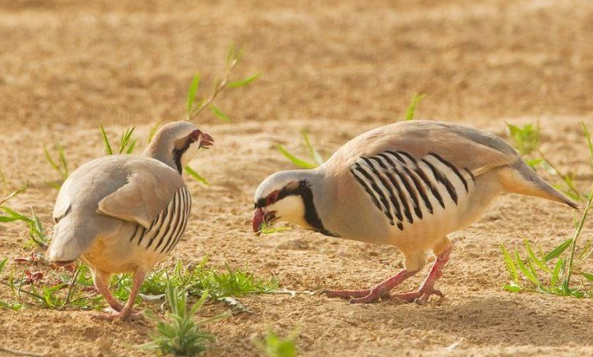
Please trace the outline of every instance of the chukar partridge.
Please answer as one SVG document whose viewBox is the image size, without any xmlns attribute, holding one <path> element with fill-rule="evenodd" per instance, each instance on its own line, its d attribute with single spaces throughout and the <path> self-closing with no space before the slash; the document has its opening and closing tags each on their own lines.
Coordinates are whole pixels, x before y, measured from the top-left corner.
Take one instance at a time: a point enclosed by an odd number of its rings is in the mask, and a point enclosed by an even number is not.
<svg viewBox="0 0 593 357">
<path fill-rule="evenodd" d="M 67 265 L 80 258 L 91 267 L 96 288 L 116 312 L 106 317 L 125 319 L 132 315 L 133 304 L 147 272 L 176 246 L 184 232 L 191 209 L 191 195 L 181 176 L 183 168 L 201 148 L 207 148 L 213 144 L 213 138 L 188 122 L 181 121 L 168 124 L 162 127 L 142 155 L 117 155 L 101 157 L 84 164 L 72 173 L 64 183 L 58 195 L 53 214 L 55 224 L 53 237 L 48 252 L 49 260 L 59 265 Z M 109 278 L 113 273 L 133 272 L 133 284 L 128 301 L 123 307 L 109 291 Z"/>
<path fill-rule="evenodd" d="M 350 298 L 352 303 L 369 303 L 386 296 L 423 303 L 433 294 L 443 296 L 434 286 L 449 258 L 451 247 L 447 234 L 463 228 L 480 218 L 494 199 L 503 191 L 541 197 L 577 208 L 575 203 L 557 191 L 537 175 L 506 142 L 489 132 L 458 124 L 416 120 L 387 125 L 360 135 L 341 147 L 327 162 L 315 169 L 278 172 L 270 176 L 260 184 L 255 193 L 254 231 L 259 232 L 264 224 L 270 225 L 278 221 L 286 221 L 331 236 L 371 243 L 395 245 L 405 256 L 404 269 L 394 276 L 368 289 L 326 291 L 327 296 Z M 435 253 L 436 259 L 425 281 L 418 290 L 402 294 L 390 295 L 391 289 L 418 272 L 424 266 L 426 252 Z"/>
</svg>

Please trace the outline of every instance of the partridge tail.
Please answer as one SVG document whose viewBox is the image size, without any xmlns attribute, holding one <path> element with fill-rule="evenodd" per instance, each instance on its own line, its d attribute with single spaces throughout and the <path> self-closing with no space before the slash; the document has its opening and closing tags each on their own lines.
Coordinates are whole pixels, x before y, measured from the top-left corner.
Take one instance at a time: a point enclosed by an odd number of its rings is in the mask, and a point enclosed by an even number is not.
<svg viewBox="0 0 593 357">
<path fill-rule="evenodd" d="M 514 165 L 501 171 L 502 184 L 505 190 L 509 192 L 532 196 L 540 197 L 566 205 L 579 210 L 578 204 L 558 191 L 544 180 L 530 167 L 520 158 Z"/>
</svg>

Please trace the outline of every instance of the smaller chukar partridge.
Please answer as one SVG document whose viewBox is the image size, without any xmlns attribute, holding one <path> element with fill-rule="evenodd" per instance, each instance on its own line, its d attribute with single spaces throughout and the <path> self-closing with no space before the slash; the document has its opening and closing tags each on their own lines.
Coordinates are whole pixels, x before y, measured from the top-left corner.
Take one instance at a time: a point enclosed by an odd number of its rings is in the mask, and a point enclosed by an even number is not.
<svg viewBox="0 0 593 357">
<path fill-rule="evenodd" d="M 404 269 L 394 276 L 368 289 L 326 291 L 327 296 L 349 298 L 352 303 L 370 303 L 382 298 L 398 298 L 409 302 L 425 303 L 432 294 L 443 296 L 434 286 L 449 258 L 452 246 L 446 234 L 462 229 L 480 218 L 494 199 L 503 192 L 509 192 L 540 197 L 561 203 L 576 209 L 577 205 L 543 180 L 522 160 L 517 151 L 500 138 L 488 132 L 459 124 L 414 120 L 387 125 L 365 133 L 353 139 L 342 147 L 324 164 L 312 170 L 281 171 L 270 176 L 260 184 L 255 193 L 254 232 L 260 232 L 264 224 L 271 225 L 278 221 L 286 221 L 331 236 L 371 243 L 392 245 L 401 250 L 405 258 Z M 417 291 L 391 295 L 392 289 L 418 272 L 425 264 L 426 252 L 431 252 L 437 257 L 426 279 Z"/>
<path fill-rule="evenodd" d="M 80 259 L 90 266 L 96 288 L 116 312 L 106 317 L 125 319 L 131 316 L 135 299 L 147 272 L 176 246 L 184 232 L 191 209 L 191 195 L 182 178 L 183 167 L 193 158 L 200 148 L 207 148 L 213 144 L 213 138 L 189 122 L 179 121 L 162 126 L 142 155 L 117 155 L 101 157 L 84 164 L 72 173 L 61 187 L 53 212 L 54 232 L 48 251 L 49 260 L 59 265 L 66 265 Z M 133 284 L 128 301 L 124 306 L 114 298 L 109 289 L 109 278 L 115 273 L 133 273 Z"/>
</svg>

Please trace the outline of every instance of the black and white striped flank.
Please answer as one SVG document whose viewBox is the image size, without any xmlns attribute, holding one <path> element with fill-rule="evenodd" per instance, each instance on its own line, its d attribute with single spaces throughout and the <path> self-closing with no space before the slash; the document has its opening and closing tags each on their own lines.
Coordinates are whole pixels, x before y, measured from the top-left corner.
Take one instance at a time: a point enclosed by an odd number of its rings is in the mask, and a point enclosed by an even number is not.
<svg viewBox="0 0 593 357">
<path fill-rule="evenodd" d="M 129 242 L 137 241 L 137 245 L 141 245 L 147 249 L 153 249 L 155 252 L 166 253 L 170 252 L 178 243 L 185 230 L 191 209 L 191 196 L 188 188 L 184 186 L 177 191 L 172 200 L 162 212 L 157 216 L 148 229 L 137 224 Z"/>
<path fill-rule="evenodd" d="M 367 193 L 374 204 L 387 218 L 391 225 L 396 225 L 400 230 L 404 229 L 404 221 L 412 224 L 417 220 L 421 220 L 428 214 L 434 214 L 437 209 L 444 210 L 449 206 L 458 204 L 461 199 L 467 195 L 475 183 L 475 178 L 472 172 L 466 168 L 457 167 L 437 154 L 432 152 L 418 160 L 406 152 L 389 150 L 374 156 L 366 157 L 361 157 L 351 166 L 350 170 L 354 177 Z"/>
</svg>

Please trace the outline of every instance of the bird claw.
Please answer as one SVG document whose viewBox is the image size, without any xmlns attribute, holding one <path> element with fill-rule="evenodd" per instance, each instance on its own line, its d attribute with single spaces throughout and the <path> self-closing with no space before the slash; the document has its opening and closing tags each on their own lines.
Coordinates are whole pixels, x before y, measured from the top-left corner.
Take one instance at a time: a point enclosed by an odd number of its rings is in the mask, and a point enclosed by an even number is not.
<svg viewBox="0 0 593 357">
<path fill-rule="evenodd" d="M 431 295 L 436 295 L 443 299 L 444 295 L 439 289 L 430 289 L 421 289 L 417 291 L 413 292 L 404 293 L 398 294 L 394 294 L 390 296 L 391 298 L 401 300 L 409 303 L 413 302 L 419 305 L 423 305 L 427 303 Z"/>
<path fill-rule="evenodd" d="M 134 312 L 126 314 L 125 312 L 122 311 L 114 313 L 96 313 L 92 315 L 92 318 L 108 321 L 122 320 L 123 321 L 139 321 L 144 320 L 145 317 L 143 312 Z"/>
</svg>

